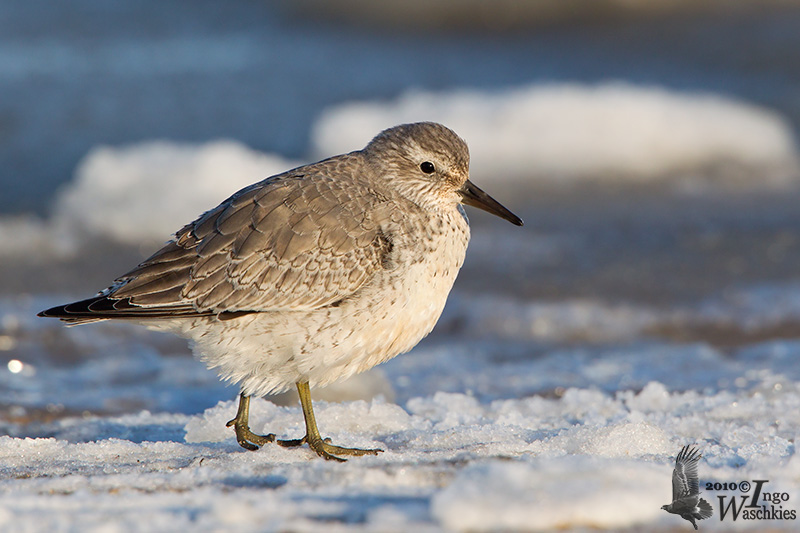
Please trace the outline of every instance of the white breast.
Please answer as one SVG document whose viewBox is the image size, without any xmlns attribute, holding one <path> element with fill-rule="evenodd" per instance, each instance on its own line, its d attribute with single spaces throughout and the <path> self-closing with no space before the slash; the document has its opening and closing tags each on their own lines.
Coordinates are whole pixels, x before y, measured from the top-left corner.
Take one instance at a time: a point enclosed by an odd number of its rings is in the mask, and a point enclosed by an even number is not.
<svg viewBox="0 0 800 533">
<path fill-rule="evenodd" d="M 213 319 L 183 332 L 194 341 L 195 353 L 225 379 L 240 383 L 247 394 L 260 395 L 288 389 L 299 381 L 308 381 L 311 386 L 322 386 L 363 371 L 409 350 L 431 331 L 438 320 L 464 258 L 469 237 L 469 227 L 460 213 L 455 209 L 434 223 L 432 228 L 398 237 L 395 242 L 394 268 L 381 272 L 358 292 L 338 306 L 307 312 L 271 312 L 254 314 L 225 322 Z"/>
</svg>

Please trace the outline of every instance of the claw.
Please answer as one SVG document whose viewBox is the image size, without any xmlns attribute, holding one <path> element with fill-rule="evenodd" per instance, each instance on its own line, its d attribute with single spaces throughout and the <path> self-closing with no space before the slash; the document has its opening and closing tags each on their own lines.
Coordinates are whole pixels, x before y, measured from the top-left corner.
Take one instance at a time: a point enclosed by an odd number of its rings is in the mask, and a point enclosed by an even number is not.
<svg viewBox="0 0 800 533">
<path fill-rule="evenodd" d="M 234 427 L 238 444 L 243 448 L 250 451 L 258 450 L 260 446 L 275 441 L 276 437 L 275 434 L 260 435 L 252 432 L 249 427 L 249 404 L 250 398 L 242 393 L 240 396 L 240 401 L 236 417 L 226 423 L 226 427 Z"/>
<path fill-rule="evenodd" d="M 346 460 L 339 455 L 352 456 L 376 455 L 384 451 L 381 449 L 363 449 L 342 447 L 330 444 L 330 438 L 324 440 L 316 439 L 309 442 L 309 447 L 317 453 L 321 457 L 327 460 L 333 460 L 344 463 Z"/>
<path fill-rule="evenodd" d="M 347 461 L 338 455 L 353 456 L 376 455 L 384 450 L 378 449 L 363 449 L 342 447 L 331 444 L 331 438 L 324 439 L 320 436 L 313 411 L 309 386 L 307 382 L 297 383 L 297 388 L 304 416 L 306 427 L 306 435 L 301 439 L 282 441 L 277 442 L 283 446 L 298 446 L 304 443 L 308 443 L 309 447 L 319 456 L 327 460 L 333 460 L 341 462 Z"/>
<path fill-rule="evenodd" d="M 318 455 L 328 460 L 333 460 L 343 462 L 347 460 L 337 456 L 338 455 L 360 456 L 367 455 L 376 455 L 384 450 L 380 449 L 363 449 L 342 447 L 331 444 L 331 438 L 309 440 L 309 436 L 305 436 L 299 439 L 283 440 L 276 440 L 277 444 L 284 447 L 297 447 L 308 442 L 310 448 Z"/>
<path fill-rule="evenodd" d="M 300 439 L 280 440 L 275 441 L 281 446 L 284 447 L 296 447 L 300 446 L 306 442 L 306 437 Z"/>
</svg>

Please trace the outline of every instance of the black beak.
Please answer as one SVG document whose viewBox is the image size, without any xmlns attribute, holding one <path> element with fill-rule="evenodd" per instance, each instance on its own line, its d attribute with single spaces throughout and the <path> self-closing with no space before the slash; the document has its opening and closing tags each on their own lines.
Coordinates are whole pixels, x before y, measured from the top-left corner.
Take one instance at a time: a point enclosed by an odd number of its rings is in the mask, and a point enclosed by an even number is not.
<svg viewBox="0 0 800 533">
<path fill-rule="evenodd" d="M 462 186 L 458 191 L 462 198 L 462 203 L 476 207 L 506 220 L 517 226 L 523 226 L 523 221 L 502 205 L 478 187 L 468 180 Z"/>
</svg>

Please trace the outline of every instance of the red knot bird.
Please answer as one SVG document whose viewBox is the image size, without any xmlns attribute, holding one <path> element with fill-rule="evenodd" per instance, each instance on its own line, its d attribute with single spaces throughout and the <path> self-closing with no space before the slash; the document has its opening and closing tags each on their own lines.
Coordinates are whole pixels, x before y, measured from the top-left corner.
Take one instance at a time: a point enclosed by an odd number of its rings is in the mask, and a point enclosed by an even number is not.
<svg viewBox="0 0 800 533">
<path fill-rule="evenodd" d="M 249 397 L 279 392 L 297 386 L 307 432 L 301 439 L 276 441 L 286 447 L 306 443 L 322 458 L 343 461 L 342 456 L 376 454 L 381 451 L 339 447 L 320 437 L 312 406 L 310 387 L 323 386 L 366 370 L 411 349 L 431 331 L 440 316 L 466 252 L 471 230 L 462 204 L 475 206 L 521 227 L 523 221 L 469 181 L 469 151 L 466 143 L 448 127 L 431 122 L 399 125 L 381 132 L 363 149 L 274 175 L 243 189 L 178 231 L 170 242 L 95 297 L 49 309 L 38 314 L 76 324 L 112 319 L 134 322 L 153 329 L 172 332 L 189 339 L 197 356 L 224 379 L 240 385 L 238 413 L 227 425 L 234 427 L 238 443 L 250 451 L 277 439 L 274 434 L 258 435 L 249 430 Z"/>
</svg>

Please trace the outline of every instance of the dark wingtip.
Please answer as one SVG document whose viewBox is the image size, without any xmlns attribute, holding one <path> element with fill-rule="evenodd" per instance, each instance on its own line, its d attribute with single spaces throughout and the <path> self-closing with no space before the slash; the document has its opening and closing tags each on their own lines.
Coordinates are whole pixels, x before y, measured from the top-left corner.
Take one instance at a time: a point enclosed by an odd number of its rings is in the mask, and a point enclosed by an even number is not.
<svg viewBox="0 0 800 533">
<path fill-rule="evenodd" d="M 53 318 L 67 319 L 86 318 L 86 315 L 92 315 L 92 310 L 90 306 L 99 302 L 106 298 L 102 296 L 96 296 L 88 299 L 61 305 L 50 308 L 42 311 L 37 314 L 38 317 Z"/>
<path fill-rule="evenodd" d="M 36 316 L 57 318 L 73 324 L 110 319 L 139 319 L 172 318 L 179 316 L 211 316 L 217 314 L 214 310 L 207 310 L 199 311 L 190 306 L 162 307 L 153 307 L 141 306 L 131 303 L 130 298 L 115 299 L 104 295 L 99 295 L 91 298 L 51 308 L 40 312 Z M 243 314 L 248 314 L 252 311 L 237 311 L 224 318 L 234 318 Z"/>
<path fill-rule="evenodd" d="M 66 315 L 65 305 L 61 305 L 44 310 L 35 315 L 39 317 L 52 318 L 56 318 L 61 317 Z"/>
</svg>

